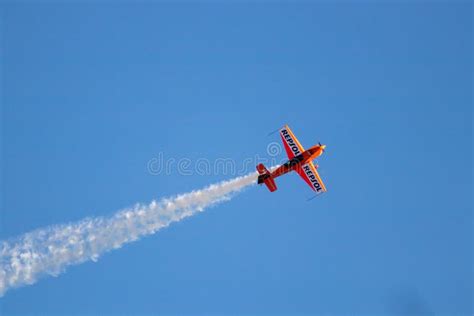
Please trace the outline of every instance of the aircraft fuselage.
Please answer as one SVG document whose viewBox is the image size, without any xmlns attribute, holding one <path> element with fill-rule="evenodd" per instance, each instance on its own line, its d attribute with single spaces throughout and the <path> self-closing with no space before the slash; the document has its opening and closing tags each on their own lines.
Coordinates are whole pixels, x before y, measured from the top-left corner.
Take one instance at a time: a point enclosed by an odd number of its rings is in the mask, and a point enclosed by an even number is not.
<svg viewBox="0 0 474 316">
<path fill-rule="evenodd" d="M 275 178 L 282 175 L 294 170 L 298 168 L 302 168 L 302 166 L 311 161 L 322 155 L 323 151 L 324 151 L 325 145 L 315 145 L 302 153 L 289 160 L 283 164 L 273 171 L 271 172 L 271 176 Z"/>
</svg>

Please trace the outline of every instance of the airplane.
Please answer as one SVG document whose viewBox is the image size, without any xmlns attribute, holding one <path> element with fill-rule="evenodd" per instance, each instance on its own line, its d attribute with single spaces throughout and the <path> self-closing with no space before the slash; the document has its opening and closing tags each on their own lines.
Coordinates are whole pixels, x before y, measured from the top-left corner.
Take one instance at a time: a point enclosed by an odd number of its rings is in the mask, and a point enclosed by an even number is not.
<svg viewBox="0 0 474 316">
<path fill-rule="evenodd" d="M 317 171 L 318 166 L 313 164 L 313 160 L 323 154 L 326 146 L 320 143 L 306 150 L 302 146 L 287 124 L 279 130 L 279 132 L 286 152 L 289 160 L 272 171 L 271 172 L 261 163 L 256 166 L 256 168 L 259 174 L 258 179 L 258 184 L 265 184 L 270 191 L 273 192 L 277 190 L 277 187 L 274 179 L 292 171 L 296 171 L 317 195 L 326 192 L 327 190 Z"/>
</svg>

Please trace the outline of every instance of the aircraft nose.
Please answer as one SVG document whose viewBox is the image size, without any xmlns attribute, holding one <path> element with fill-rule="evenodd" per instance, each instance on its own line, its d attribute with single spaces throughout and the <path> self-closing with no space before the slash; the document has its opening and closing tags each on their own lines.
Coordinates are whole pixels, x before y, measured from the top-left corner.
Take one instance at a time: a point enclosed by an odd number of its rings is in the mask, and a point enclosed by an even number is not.
<svg viewBox="0 0 474 316">
<path fill-rule="evenodd" d="M 326 145 L 322 145 L 321 148 L 324 150 L 326 147 Z"/>
</svg>

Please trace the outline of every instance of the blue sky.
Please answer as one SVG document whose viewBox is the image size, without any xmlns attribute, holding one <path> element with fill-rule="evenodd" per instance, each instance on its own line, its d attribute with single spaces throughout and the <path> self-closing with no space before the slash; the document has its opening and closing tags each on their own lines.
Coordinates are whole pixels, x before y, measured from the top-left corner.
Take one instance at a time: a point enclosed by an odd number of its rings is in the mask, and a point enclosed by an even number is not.
<svg viewBox="0 0 474 316">
<path fill-rule="evenodd" d="M 472 3 L 394 2 L 390 4 L 360 3 L 193 3 L 120 3 L 33 4 L 8 2 L 1 5 L 2 102 L 2 195 L 0 240 L 49 225 L 79 220 L 87 216 L 105 216 L 129 205 L 196 189 L 231 176 L 227 175 L 151 175 L 146 164 L 161 153 L 170 158 L 209 159 L 230 158 L 238 162 L 256 155 L 266 156 L 266 146 L 279 137 L 266 135 L 287 122 L 305 147 L 320 141 L 328 145 L 326 153 L 319 161 L 321 174 L 330 192 L 309 202 L 310 191 L 295 174 L 277 179 L 279 190 L 271 195 L 264 187 L 252 187 L 230 201 L 104 256 L 97 262 L 74 266 L 57 278 L 47 277 L 34 285 L 10 291 L 0 301 L 1 315 L 164 314 L 404 314 L 409 313 L 472 314 L 472 222 Z"/>
</svg>

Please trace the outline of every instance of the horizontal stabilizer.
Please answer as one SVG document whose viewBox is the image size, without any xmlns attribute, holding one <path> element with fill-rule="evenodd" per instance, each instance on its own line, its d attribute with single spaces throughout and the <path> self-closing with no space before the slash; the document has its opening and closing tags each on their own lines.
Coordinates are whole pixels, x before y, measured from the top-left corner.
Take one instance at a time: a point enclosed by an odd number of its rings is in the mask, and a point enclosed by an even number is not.
<svg viewBox="0 0 474 316">
<path fill-rule="evenodd" d="M 271 192 L 277 191 L 277 187 L 275 182 L 273 178 L 270 173 L 263 164 L 259 164 L 256 168 L 259 174 L 258 180 L 258 184 L 260 184 L 264 183 L 270 191 Z"/>
</svg>

